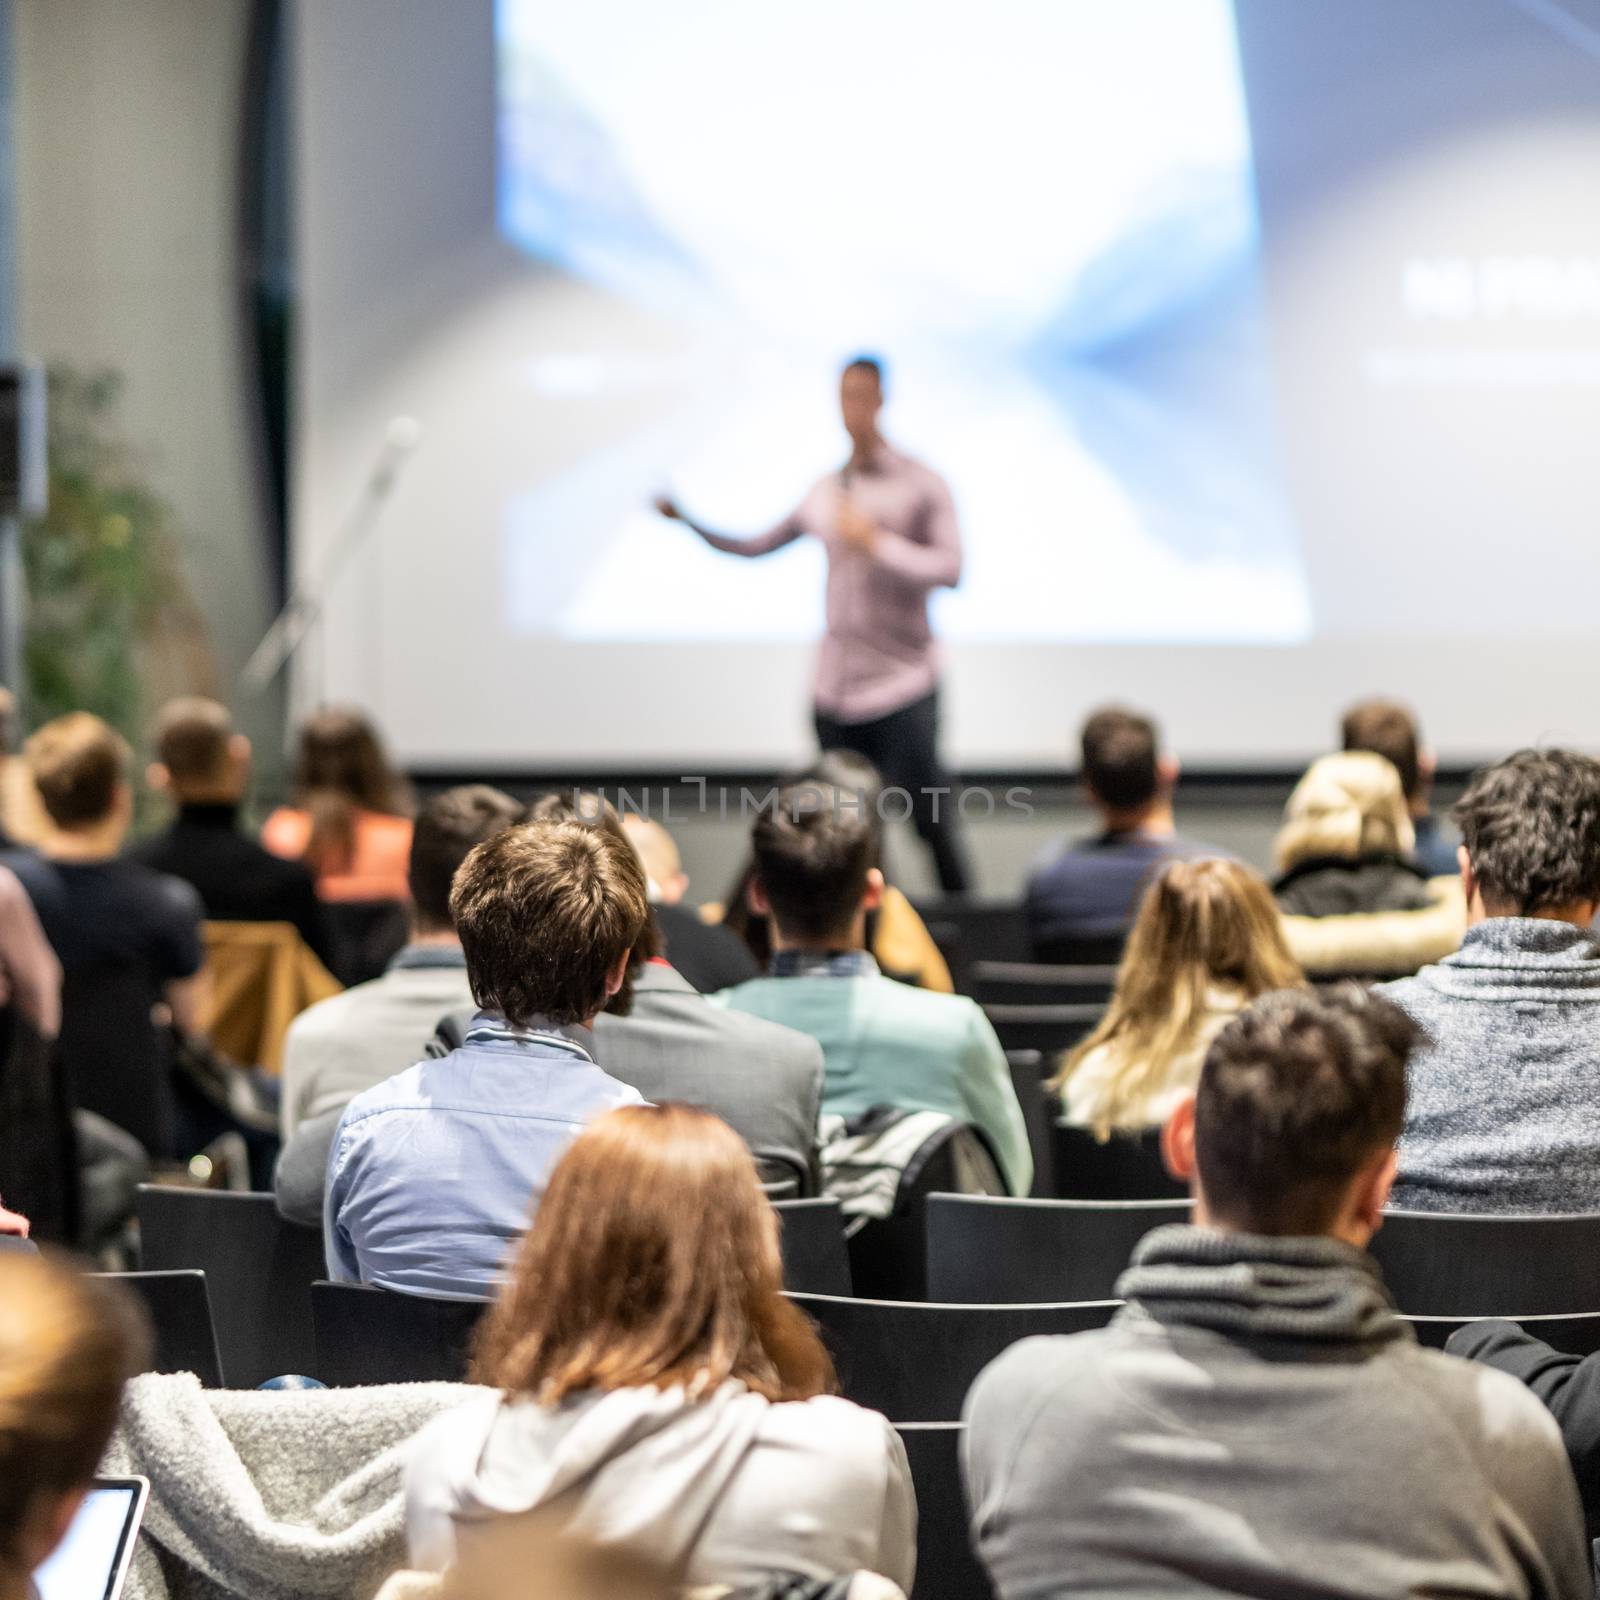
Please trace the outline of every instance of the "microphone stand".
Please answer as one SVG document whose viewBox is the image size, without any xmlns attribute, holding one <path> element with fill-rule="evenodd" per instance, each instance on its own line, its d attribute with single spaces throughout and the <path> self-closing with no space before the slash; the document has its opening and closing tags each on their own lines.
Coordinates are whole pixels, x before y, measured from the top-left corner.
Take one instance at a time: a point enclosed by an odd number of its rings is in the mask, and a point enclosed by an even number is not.
<svg viewBox="0 0 1600 1600">
<path fill-rule="evenodd" d="M 314 574 L 296 584 L 287 601 L 258 644 L 242 671 L 242 682 L 252 693 L 261 694 L 318 628 L 325 614 L 327 597 L 349 563 L 378 526 L 403 466 L 420 441 L 420 427 L 412 418 L 395 418 L 388 427 L 383 448 L 357 499 L 341 521 L 318 561 Z M 319 649 L 314 701 L 322 703 L 324 667 Z"/>
</svg>

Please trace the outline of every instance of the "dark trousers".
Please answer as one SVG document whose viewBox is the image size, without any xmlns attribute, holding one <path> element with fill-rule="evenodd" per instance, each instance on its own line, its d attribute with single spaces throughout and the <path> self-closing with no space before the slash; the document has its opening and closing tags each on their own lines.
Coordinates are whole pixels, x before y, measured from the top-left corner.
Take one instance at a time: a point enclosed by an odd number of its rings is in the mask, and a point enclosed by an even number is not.
<svg viewBox="0 0 1600 1600">
<path fill-rule="evenodd" d="M 814 712 L 815 729 L 821 750 L 848 749 L 868 758 L 879 770 L 887 787 L 907 790 L 912 801 L 912 819 L 917 833 L 930 850 L 941 887 L 948 895 L 968 892 L 970 872 L 960 837 L 956 795 L 937 755 L 938 690 L 882 717 L 864 722 L 842 722 L 818 710 Z M 901 815 L 903 803 L 897 808 L 885 807 L 888 816 Z"/>
</svg>

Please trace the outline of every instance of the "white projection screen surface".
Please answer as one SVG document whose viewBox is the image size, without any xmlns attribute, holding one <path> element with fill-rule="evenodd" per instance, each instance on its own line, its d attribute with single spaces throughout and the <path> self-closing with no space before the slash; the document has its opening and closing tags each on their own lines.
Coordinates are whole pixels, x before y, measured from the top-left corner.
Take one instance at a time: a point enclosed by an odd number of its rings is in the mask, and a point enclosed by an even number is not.
<svg viewBox="0 0 1600 1600">
<path fill-rule="evenodd" d="M 808 677 L 822 605 L 822 552 L 808 539 L 757 562 L 717 555 L 650 507 L 666 491 L 711 527 L 757 534 L 844 459 L 835 383 L 843 359 L 869 350 L 888 367 L 887 434 L 949 479 L 964 530 L 964 579 L 933 602 L 944 649 L 946 753 L 963 767 L 1062 765 L 1083 711 L 1113 696 L 1153 708 L 1191 765 L 1283 766 L 1326 747 L 1342 703 L 1381 690 L 1410 699 L 1447 762 L 1555 737 L 1589 746 L 1600 470 L 1592 441 L 1600 379 L 1600 211 L 1580 203 L 1600 159 L 1600 4 L 1553 9 L 1502 0 L 1000 0 L 986 8 L 913 0 L 780 3 L 346 0 L 296 13 L 299 296 L 293 551 L 297 572 L 314 574 L 381 452 L 391 418 L 415 417 L 423 431 L 374 533 L 327 594 L 327 625 L 297 663 L 297 697 L 366 704 L 415 766 L 546 770 L 768 766 L 808 748 Z"/>
</svg>

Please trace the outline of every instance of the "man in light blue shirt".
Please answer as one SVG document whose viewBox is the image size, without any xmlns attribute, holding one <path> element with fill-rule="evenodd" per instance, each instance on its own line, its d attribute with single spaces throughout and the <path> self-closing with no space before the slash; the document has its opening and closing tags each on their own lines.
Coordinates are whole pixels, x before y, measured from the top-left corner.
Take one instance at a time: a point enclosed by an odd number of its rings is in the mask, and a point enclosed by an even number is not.
<svg viewBox="0 0 1600 1600">
<path fill-rule="evenodd" d="M 921 990 L 883 976 L 865 947 L 866 914 L 882 901 L 883 874 L 871 864 L 878 849 L 869 796 L 810 782 L 789 788 L 757 819 L 752 836 L 755 871 L 753 907 L 771 919 L 774 954 L 769 974 L 713 995 L 713 1001 L 808 1034 L 821 1044 L 824 1058 L 823 1111 L 850 1119 L 879 1106 L 940 1112 L 976 1127 L 988 1144 L 1012 1195 L 1027 1195 L 1034 1168 L 1025 1125 L 1003 1049 L 982 1010 L 969 998 Z"/>
<path fill-rule="evenodd" d="M 437 1298 L 490 1297 L 567 1143 L 590 1119 L 618 1106 L 642 1103 L 637 1091 L 607 1076 L 594 1062 L 592 1021 L 624 982 L 632 949 L 647 921 L 645 876 L 627 840 L 579 821 L 513 827 L 475 848 L 456 876 L 450 904 L 478 1012 L 461 1048 L 438 1060 L 425 1060 L 351 1100 L 330 1150 L 324 1237 L 330 1278 Z"/>
</svg>

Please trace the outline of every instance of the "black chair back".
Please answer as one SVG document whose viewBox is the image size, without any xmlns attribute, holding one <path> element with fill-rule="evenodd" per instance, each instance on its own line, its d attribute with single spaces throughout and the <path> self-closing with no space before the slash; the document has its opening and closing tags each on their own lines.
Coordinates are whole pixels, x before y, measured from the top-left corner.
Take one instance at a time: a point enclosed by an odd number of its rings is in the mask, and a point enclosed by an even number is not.
<svg viewBox="0 0 1600 1600">
<path fill-rule="evenodd" d="M 1534 1316 L 1506 1319 L 1516 1321 L 1524 1331 L 1562 1353 L 1582 1357 L 1600 1353 L 1600 1313 Z M 1407 1317 L 1420 1343 L 1428 1348 L 1443 1349 L 1452 1335 L 1484 1318 Z"/>
<path fill-rule="evenodd" d="M 832 1295 L 849 1295 L 852 1291 L 851 1269 L 840 1206 L 834 1199 L 808 1198 L 772 1202 L 780 1221 L 780 1243 L 785 1287 L 792 1291 Z"/>
<path fill-rule="evenodd" d="M 1051 1134 L 1053 1097 L 1045 1087 L 1045 1080 L 1051 1069 L 1037 1050 L 1007 1051 L 1013 1087 L 1022 1110 L 1034 1166 L 1034 1179 L 1030 1195 L 1037 1198 L 1050 1197 L 1055 1194 Z"/>
<path fill-rule="evenodd" d="M 1099 1202 L 1000 1199 L 939 1194 L 927 1201 L 927 1297 L 936 1301 L 996 1304 L 1110 1300 L 1116 1298 L 1116 1285 L 1137 1243 L 1154 1227 L 1188 1221 L 1189 1201 Z"/>
<path fill-rule="evenodd" d="M 1104 1007 L 1096 1004 L 1032 1005 L 986 1005 L 983 1009 L 1005 1050 L 1035 1050 L 1050 1061 L 1080 1042 L 1092 1031 L 1104 1014 Z"/>
<path fill-rule="evenodd" d="M 127 964 L 104 964 L 73 970 L 63 980 L 61 1030 L 55 1044 L 55 1060 L 72 1088 L 76 1106 L 95 1112 L 136 1138 L 154 1160 L 179 1158 L 177 1116 L 169 1036 L 152 1021 L 152 1009 L 159 997 L 150 973 Z"/>
<path fill-rule="evenodd" d="M 1126 943 L 1126 934 L 1119 933 L 1095 937 L 1061 937 L 1035 939 L 1031 953 L 1032 959 L 1040 964 L 1117 967 L 1122 958 Z"/>
<path fill-rule="evenodd" d="M 1050 1130 L 1055 1197 L 1067 1199 L 1140 1201 L 1187 1198 L 1187 1186 L 1167 1173 L 1161 1154 L 1159 1128 L 1140 1135 L 1116 1134 L 1102 1144 L 1089 1129 L 1053 1122 Z"/>
<path fill-rule="evenodd" d="M 951 971 L 957 993 L 973 995 L 972 966 L 979 960 L 1027 962 L 1031 954 L 1026 918 L 1021 905 L 1013 901 L 987 902 L 959 898 L 918 904 L 917 909 Z"/>
<path fill-rule="evenodd" d="M 432 1381 L 465 1382 L 473 1334 L 489 1303 L 484 1301 L 445 1300 L 395 1293 L 367 1286 L 319 1281 L 310 1290 L 316 1354 L 314 1375 L 331 1387 Z"/>
<path fill-rule="evenodd" d="M 1012 1305 L 933 1304 L 803 1295 L 789 1296 L 818 1323 L 846 1397 L 897 1422 L 959 1421 L 966 1394 L 982 1369 L 1018 1340 L 1036 1335 L 1077 1333 L 1105 1326 L 1118 1304 L 1113 1301 L 1080 1304 Z"/>
<path fill-rule="evenodd" d="M 909 1600 L 993 1600 L 993 1589 L 971 1546 L 970 1521 L 961 1474 L 960 1451 L 965 1429 L 959 1422 L 900 1424 L 896 1429 L 905 1447 L 918 1505 L 917 1572 Z"/>
<path fill-rule="evenodd" d="M 1118 968 L 1114 965 L 1076 964 L 1046 964 L 1030 962 L 1005 962 L 984 960 L 973 964 L 974 997 L 981 1005 L 1070 1005 L 1089 1004 L 1104 1008 L 1111 999 Z"/>
<path fill-rule="evenodd" d="M 409 906 L 397 900 L 330 902 L 324 907 L 330 946 L 329 969 L 347 988 L 380 976 L 410 936 Z"/>
<path fill-rule="evenodd" d="M 315 1375 L 310 1285 L 326 1275 L 322 1237 L 318 1231 L 285 1222 L 278 1216 L 272 1195 L 144 1186 L 137 1197 L 143 1267 L 155 1269 L 199 1268 L 206 1273 L 213 1296 L 219 1345 L 231 1386 L 247 1388 L 286 1374 Z"/>
<path fill-rule="evenodd" d="M 1000 1194 L 1005 1187 L 983 1137 L 970 1124 L 950 1123 L 920 1151 L 917 1163 L 904 1174 L 891 1216 L 867 1220 L 849 1235 L 850 1276 L 855 1294 L 882 1300 L 928 1300 L 926 1208 L 930 1196 L 967 1189 L 962 1176 L 974 1166 L 988 1169 L 987 1187 Z"/>
<path fill-rule="evenodd" d="M 117 1283 L 141 1301 L 149 1317 L 154 1337 L 153 1356 L 146 1370 L 155 1373 L 193 1372 L 205 1388 L 224 1388 L 224 1377 L 205 1272 L 196 1270 L 148 1271 L 94 1274 Z"/>
<path fill-rule="evenodd" d="M 1600 1312 L 1600 1215 L 1494 1216 L 1390 1211 L 1370 1246 L 1400 1311 L 1410 1316 L 1503 1317 Z"/>
</svg>

